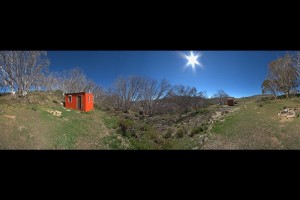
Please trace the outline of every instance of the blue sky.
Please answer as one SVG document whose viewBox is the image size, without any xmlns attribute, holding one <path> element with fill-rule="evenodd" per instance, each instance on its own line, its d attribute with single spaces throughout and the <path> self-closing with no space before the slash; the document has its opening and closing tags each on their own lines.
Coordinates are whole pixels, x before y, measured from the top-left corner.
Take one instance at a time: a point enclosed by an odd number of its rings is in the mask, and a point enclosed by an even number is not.
<svg viewBox="0 0 300 200">
<path fill-rule="evenodd" d="M 200 52 L 202 56 L 197 60 L 203 64 L 203 68 L 196 68 L 196 73 L 190 68 L 184 69 L 184 65 L 188 62 L 186 59 L 180 56 L 180 52 L 189 55 L 191 51 L 48 51 L 48 56 L 50 60 L 50 71 L 60 71 L 77 67 L 81 68 L 88 78 L 93 80 L 98 84 L 106 88 L 111 86 L 116 78 L 120 76 L 137 75 L 141 75 L 159 80 L 165 78 L 173 85 L 178 84 L 194 86 L 200 91 L 206 91 L 209 97 L 219 89 L 222 89 L 231 96 L 236 97 L 240 97 L 253 95 L 262 93 L 260 87 L 262 82 L 266 76 L 268 64 L 272 61 L 285 54 L 287 51 L 194 51 L 196 54 Z"/>
</svg>

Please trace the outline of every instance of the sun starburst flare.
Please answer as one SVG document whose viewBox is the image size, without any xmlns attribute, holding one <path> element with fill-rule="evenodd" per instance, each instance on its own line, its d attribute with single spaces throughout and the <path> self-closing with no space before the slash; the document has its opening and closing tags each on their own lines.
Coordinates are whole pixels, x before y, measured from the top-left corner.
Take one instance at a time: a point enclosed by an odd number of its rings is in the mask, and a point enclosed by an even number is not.
<svg viewBox="0 0 300 200">
<path fill-rule="evenodd" d="M 185 67 L 185 69 L 189 67 L 195 72 L 196 71 L 196 67 L 199 66 L 201 68 L 203 68 L 203 66 L 198 60 L 198 58 L 202 57 L 201 56 L 200 52 L 195 55 L 194 56 L 194 52 L 192 51 L 190 51 L 190 55 L 188 55 L 182 54 L 182 56 L 186 59 L 187 59 L 188 62 L 187 63 L 184 67 Z"/>
</svg>

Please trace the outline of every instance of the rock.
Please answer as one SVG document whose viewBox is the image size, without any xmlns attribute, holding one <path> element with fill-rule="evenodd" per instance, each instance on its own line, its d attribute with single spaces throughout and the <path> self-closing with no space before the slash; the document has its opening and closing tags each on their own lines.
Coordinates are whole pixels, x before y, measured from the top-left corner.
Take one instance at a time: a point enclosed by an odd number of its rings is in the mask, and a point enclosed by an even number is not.
<svg viewBox="0 0 300 200">
<path fill-rule="evenodd" d="M 209 138 L 205 136 L 203 139 L 203 142 L 206 142 L 210 139 Z"/>
<path fill-rule="evenodd" d="M 285 117 L 290 118 L 295 118 L 296 117 L 295 112 L 294 114 L 288 115 Z"/>
<path fill-rule="evenodd" d="M 203 143 L 203 140 L 201 138 L 199 141 L 199 142 L 200 147 Z"/>
<path fill-rule="evenodd" d="M 21 125 L 21 126 L 18 127 L 18 130 L 21 131 L 24 129 L 27 129 L 25 127 Z"/>
<path fill-rule="evenodd" d="M 12 115 L 8 115 L 4 114 L 6 115 L 2 115 L 7 118 L 14 119 L 17 117 Z"/>
</svg>

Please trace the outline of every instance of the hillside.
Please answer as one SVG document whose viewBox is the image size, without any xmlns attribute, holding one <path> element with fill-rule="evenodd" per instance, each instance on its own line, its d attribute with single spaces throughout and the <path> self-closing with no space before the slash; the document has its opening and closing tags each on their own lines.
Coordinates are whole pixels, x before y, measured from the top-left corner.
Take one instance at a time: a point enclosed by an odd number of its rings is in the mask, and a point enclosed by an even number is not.
<svg viewBox="0 0 300 200">
<path fill-rule="evenodd" d="M 61 103 L 63 99 L 61 93 L 30 93 L 28 97 L 20 100 L 12 99 L 7 95 L 0 96 L 0 149 L 300 149 L 300 117 L 288 119 L 279 117 L 276 114 L 286 108 L 293 108 L 299 117 L 300 109 L 300 98 L 272 100 L 266 97 L 257 96 L 249 98 L 242 98 L 238 100 L 238 104 L 232 107 L 213 105 L 207 108 L 196 110 L 183 114 L 172 114 L 149 117 L 136 114 L 132 112 L 124 113 L 102 110 L 96 107 L 93 111 L 86 113 L 65 109 Z"/>
<path fill-rule="evenodd" d="M 212 131 L 215 133 L 210 137 L 210 142 L 205 145 L 202 149 L 300 149 L 300 120 L 299 116 L 300 110 L 300 98 L 269 100 L 265 98 L 259 98 L 242 99 L 239 101 L 240 107 L 240 111 L 229 117 L 223 123 L 217 122 Z M 286 108 L 294 108 L 296 113 L 296 118 L 279 117 L 278 113 Z"/>
<path fill-rule="evenodd" d="M 102 142 L 102 138 L 108 135 L 110 131 L 106 128 L 101 119 L 104 114 L 99 110 L 87 113 L 82 113 L 77 111 L 64 109 L 60 102 L 61 98 L 58 94 L 35 93 L 33 94 L 29 94 L 28 98 L 20 101 L 12 100 L 7 96 L 0 97 L 0 124 L 1 128 L 0 135 L 0 149 L 107 149 L 106 145 Z M 51 110 L 61 112 L 61 116 L 56 116 L 47 111 Z"/>
</svg>

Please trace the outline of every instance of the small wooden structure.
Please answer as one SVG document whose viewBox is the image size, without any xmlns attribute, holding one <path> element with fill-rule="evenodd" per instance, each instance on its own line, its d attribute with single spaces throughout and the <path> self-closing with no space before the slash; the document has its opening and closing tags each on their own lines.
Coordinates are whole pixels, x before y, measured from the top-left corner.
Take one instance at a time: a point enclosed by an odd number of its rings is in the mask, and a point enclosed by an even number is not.
<svg viewBox="0 0 300 200">
<path fill-rule="evenodd" d="M 82 111 L 87 112 L 93 109 L 93 94 L 91 93 L 81 92 L 79 93 L 69 93 L 65 94 L 65 107 L 67 108 L 74 109 Z"/>
<path fill-rule="evenodd" d="M 234 98 L 233 97 L 229 97 L 228 99 L 227 97 L 227 105 L 230 106 L 234 106 Z"/>
</svg>

